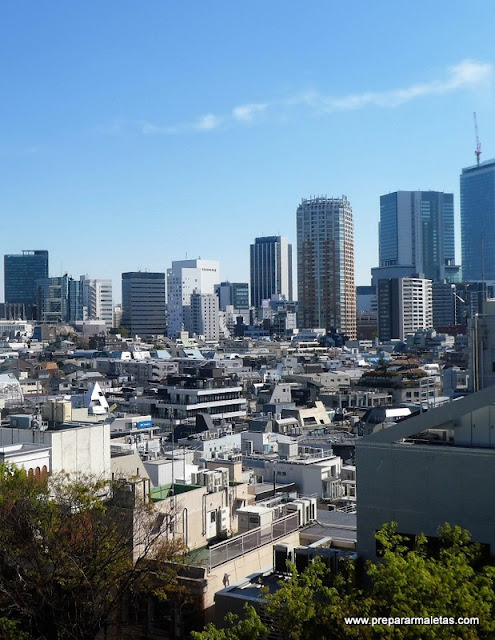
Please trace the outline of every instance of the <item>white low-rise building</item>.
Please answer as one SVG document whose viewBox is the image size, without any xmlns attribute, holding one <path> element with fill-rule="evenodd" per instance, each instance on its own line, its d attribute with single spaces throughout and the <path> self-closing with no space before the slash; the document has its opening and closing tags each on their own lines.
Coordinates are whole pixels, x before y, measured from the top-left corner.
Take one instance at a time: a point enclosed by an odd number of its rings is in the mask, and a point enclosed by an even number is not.
<svg viewBox="0 0 495 640">
<path fill-rule="evenodd" d="M 71 474 L 82 474 L 101 479 L 111 477 L 110 450 L 110 426 L 106 424 L 83 425 L 63 426 L 58 429 L 43 429 L 38 420 L 34 421 L 32 416 L 11 416 L 11 427 L 0 427 L 0 447 L 22 444 L 33 444 L 50 448 L 49 471 L 53 473 L 64 472 Z"/>
</svg>

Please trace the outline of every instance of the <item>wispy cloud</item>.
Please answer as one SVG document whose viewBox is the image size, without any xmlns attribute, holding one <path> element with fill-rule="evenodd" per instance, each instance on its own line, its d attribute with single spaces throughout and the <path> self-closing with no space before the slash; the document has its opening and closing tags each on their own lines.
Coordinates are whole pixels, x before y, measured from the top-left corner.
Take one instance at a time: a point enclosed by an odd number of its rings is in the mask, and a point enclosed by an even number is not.
<svg viewBox="0 0 495 640">
<path fill-rule="evenodd" d="M 466 88 L 474 87 L 490 82 L 493 74 L 493 68 L 491 64 L 478 62 L 471 60 L 464 60 L 459 64 L 449 68 L 446 78 L 442 80 L 436 80 L 426 83 L 414 84 L 407 87 L 376 92 L 364 92 L 351 94 L 344 96 L 328 96 L 315 92 L 309 92 L 290 98 L 290 104 L 304 104 L 312 109 L 327 112 L 360 110 L 370 105 L 385 108 L 392 108 L 400 106 L 415 99 L 433 95 L 440 95 Z"/>
<path fill-rule="evenodd" d="M 223 119 L 215 115 L 210 113 L 199 118 L 195 125 L 195 128 L 201 131 L 210 131 L 217 128 L 221 125 Z"/>
<path fill-rule="evenodd" d="M 236 107 L 232 110 L 232 117 L 236 120 L 240 122 L 251 122 L 256 116 L 264 111 L 269 107 L 269 103 L 252 103 L 250 104 L 240 105 Z"/>
<path fill-rule="evenodd" d="M 310 114 L 327 114 L 338 112 L 360 110 L 371 106 L 381 108 L 396 108 L 413 100 L 476 87 L 490 83 L 493 76 L 493 66 L 488 63 L 467 59 L 447 69 L 444 78 L 393 89 L 358 92 L 340 96 L 330 95 L 314 90 L 298 93 L 281 100 L 270 100 L 243 104 L 233 107 L 229 114 L 221 115 L 208 113 L 190 122 L 181 122 L 169 125 L 164 125 L 143 121 L 128 122 L 127 125 L 136 128 L 144 135 L 170 135 L 197 132 L 205 133 L 235 125 L 248 125 L 256 122 L 260 117 L 269 115 L 274 118 L 283 119 L 295 108 L 303 108 Z M 111 127 L 113 132 L 121 131 L 124 127 L 123 121 L 119 122 Z"/>
</svg>

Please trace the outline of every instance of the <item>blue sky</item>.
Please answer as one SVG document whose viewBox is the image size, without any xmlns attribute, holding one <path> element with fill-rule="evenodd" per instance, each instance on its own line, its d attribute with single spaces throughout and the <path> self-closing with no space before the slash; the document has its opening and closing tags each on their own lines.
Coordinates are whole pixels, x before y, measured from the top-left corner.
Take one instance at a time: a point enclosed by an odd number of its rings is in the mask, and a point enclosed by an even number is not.
<svg viewBox="0 0 495 640">
<path fill-rule="evenodd" d="M 347 195 L 355 212 L 356 284 L 368 284 L 370 268 L 377 264 L 377 231 L 380 194 L 399 189 L 431 189 L 455 192 L 456 216 L 459 212 L 458 182 L 461 168 L 475 163 L 473 111 L 477 112 L 484 161 L 495 156 L 493 2 L 360 0 L 354 2 L 277 0 L 175 2 L 166 0 L 137 3 L 129 0 L 70 2 L 4 0 L 0 5 L 0 96 L 1 254 L 46 247 L 50 252 L 50 272 L 114 279 L 114 299 L 120 300 L 120 272 L 142 269 L 163 271 L 176 259 L 200 257 L 220 260 L 223 279 L 248 281 L 249 245 L 257 235 L 285 234 L 295 243 L 295 212 L 301 197 Z"/>
</svg>

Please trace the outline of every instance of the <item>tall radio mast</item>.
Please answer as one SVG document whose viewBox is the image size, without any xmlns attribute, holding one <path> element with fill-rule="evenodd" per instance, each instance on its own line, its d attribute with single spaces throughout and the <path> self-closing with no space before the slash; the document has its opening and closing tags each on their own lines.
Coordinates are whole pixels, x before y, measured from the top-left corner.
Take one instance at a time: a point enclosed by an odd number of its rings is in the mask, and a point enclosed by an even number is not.
<svg viewBox="0 0 495 640">
<path fill-rule="evenodd" d="M 479 166 L 480 162 L 480 157 L 482 152 L 481 148 L 481 144 L 479 140 L 478 129 L 477 119 L 477 115 L 475 111 L 473 114 L 474 118 L 475 133 L 476 139 L 476 148 L 475 152 L 476 160 L 477 165 Z"/>
</svg>

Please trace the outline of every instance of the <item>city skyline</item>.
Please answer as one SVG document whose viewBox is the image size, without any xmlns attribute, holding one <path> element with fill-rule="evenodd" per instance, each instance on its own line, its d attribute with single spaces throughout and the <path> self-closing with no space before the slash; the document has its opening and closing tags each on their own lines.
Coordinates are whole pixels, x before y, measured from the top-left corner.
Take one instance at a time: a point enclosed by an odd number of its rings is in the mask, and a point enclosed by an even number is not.
<svg viewBox="0 0 495 640">
<path fill-rule="evenodd" d="M 459 172 L 476 161 L 473 111 L 477 111 L 484 160 L 494 156 L 495 124 L 492 120 L 494 55 L 490 45 L 495 6 L 483 0 L 472 8 L 458 2 L 428 4 L 428 22 L 416 3 L 403 3 L 393 8 L 360 2 L 352 8 L 315 1 L 308 11 L 279 2 L 238 7 L 222 1 L 214 8 L 153 2 L 138 8 L 126 1 L 102 6 L 61 7 L 53 3 L 4 6 L 2 11 L 4 100 L 0 106 L 3 127 L 0 160 L 4 183 L 0 199 L 4 223 L 0 252 L 19 253 L 25 245 L 21 232 L 51 252 L 51 275 L 90 273 L 119 283 L 122 271 L 164 271 L 174 260 L 204 256 L 222 263 L 221 279 L 239 283 L 249 278 L 249 241 L 260 235 L 284 235 L 295 245 L 295 212 L 299 200 L 312 194 L 346 195 L 354 205 L 357 285 L 370 283 L 369 269 L 378 263 L 379 196 L 391 191 L 423 189 L 454 193 L 458 254 L 455 261 L 460 264 L 459 207 Z M 304 34 L 311 34 L 311 46 L 294 46 Z M 18 223 L 19 237 L 7 227 L 7 220 Z M 417 33 L 430 45 L 417 48 Z M 462 24 L 463 39 L 452 38 Z M 352 40 L 361 43 L 355 50 L 347 44 Z"/>
</svg>

